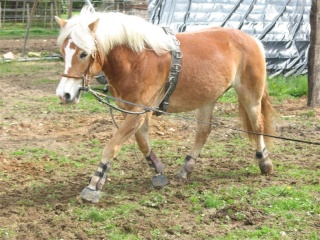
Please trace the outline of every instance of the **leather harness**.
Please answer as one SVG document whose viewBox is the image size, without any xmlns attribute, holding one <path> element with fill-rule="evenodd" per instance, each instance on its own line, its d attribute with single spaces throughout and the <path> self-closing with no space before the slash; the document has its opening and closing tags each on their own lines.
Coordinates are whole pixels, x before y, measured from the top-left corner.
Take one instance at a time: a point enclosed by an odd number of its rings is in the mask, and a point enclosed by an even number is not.
<svg viewBox="0 0 320 240">
<path fill-rule="evenodd" d="M 162 101 L 159 106 L 159 110 L 166 112 L 167 109 L 169 104 L 169 99 L 171 95 L 175 89 L 178 81 L 180 70 L 181 72 L 181 65 L 182 53 L 180 50 L 180 42 L 179 42 L 171 29 L 167 27 L 163 27 L 164 32 L 172 37 L 173 40 L 175 44 L 175 49 L 171 51 L 171 66 L 169 74 L 168 79 L 165 85 L 165 95 Z M 158 116 L 162 114 L 160 111 L 158 112 L 154 112 L 154 115 Z"/>
</svg>

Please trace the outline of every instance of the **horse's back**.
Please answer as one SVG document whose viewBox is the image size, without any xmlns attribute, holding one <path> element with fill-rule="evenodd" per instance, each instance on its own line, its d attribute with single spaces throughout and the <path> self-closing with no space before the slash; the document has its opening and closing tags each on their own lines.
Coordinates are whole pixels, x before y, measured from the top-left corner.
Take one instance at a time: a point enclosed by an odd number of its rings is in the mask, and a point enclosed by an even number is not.
<svg viewBox="0 0 320 240">
<path fill-rule="evenodd" d="M 240 79 L 244 77 L 250 81 L 262 82 L 265 77 L 263 73 L 261 78 L 257 75 L 261 72 L 265 71 L 265 61 L 264 54 L 262 47 L 257 40 L 242 31 L 236 29 L 215 27 L 195 31 L 177 34 L 177 38 L 180 42 L 180 47 L 183 57 L 181 62 L 182 68 L 176 90 L 173 94 L 171 100 L 171 111 L 180 111 L 177 109 L 192 110 L 207 104 L 215 102 L 227 89 L 240 83 Z M 182 102 L 185 106 L 180 106 Z M 191 99 L 190 96 L 196 96 Z"/>
<path fill-rule="evenodd" d="M 264 59 L 264 54 L 262 44 L 256 39 L 242 31 L 237 29 L 217 27 L 212 27 L 194 31 L 177 34 L 177 37 L 181 43 L 181 48 L 183 53 L 191 53 L 195 50 L 199 54 L 204 55 L 208 55 L 208 57 L 217 56 L 214 54 L 221 54 L 230 59 L 230 57 L 234 58 L 236 54 L 245 54 L 241 57 L 245 57 L 249 54 L 262 56 Z M 227 56 L 231 54 L 234 56 Z"/>
</svg>

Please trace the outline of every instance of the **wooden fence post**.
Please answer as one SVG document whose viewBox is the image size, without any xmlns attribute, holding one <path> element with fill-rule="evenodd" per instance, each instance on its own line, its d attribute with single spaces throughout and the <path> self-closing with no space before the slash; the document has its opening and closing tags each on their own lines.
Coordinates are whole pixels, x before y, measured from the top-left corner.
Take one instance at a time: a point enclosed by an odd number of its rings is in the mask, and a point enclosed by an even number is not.
<svg viewBox="0 0 320 240">
<path fill-rule="evenodd" d="M 72 14 L 72 10 L 73 0 L 69 0 L 68 14 L 68 19 L 71 18 Z"/>
<path fill-rule="evenodd" d="M 4 1 L 3 12 L 3 27 L 5 25 L 6 11 L 6 0 Z M 1 18 L 0 20 L 1 22 Z"/>
<path fill-rule="evenodd" d="M 39 0 L 35 0 L 34 2 L 30 16 L 28 19 L 28 21 L 25 37 L 24 44 L 22 52 L 22 56 L 25 56 L 25 50 L 27 41 L 30 28 L 31 22 L 32 24 L 32 19 L 36 9 L 36 7 L 38 4 Z"/>
<path fill-rule="evenodd" d="M 53 3 L 51 3 L 50 6 L 50 22 L 51 30 L 53 30 L 53 17 L 54 19 L 53 12 Z"/>
<path fill-rule="evenodd" d="M 0 29 L 2 25 L 1 24 L 1 12 L 2 14 L 1 2 L 0 3 Z"/>
<path fill-rule="evenodd" d="M 25 18 L 26 4 L 26 0 L 24 0 L 23 3 L 22 17 L 22 23 L 25 23 Z"/>
<path fill-rule="evenodd" d="M 55 16 L 59 16 L 58 7 L 57 0 L 54 0 L 54 4 Z"/>
</svg>

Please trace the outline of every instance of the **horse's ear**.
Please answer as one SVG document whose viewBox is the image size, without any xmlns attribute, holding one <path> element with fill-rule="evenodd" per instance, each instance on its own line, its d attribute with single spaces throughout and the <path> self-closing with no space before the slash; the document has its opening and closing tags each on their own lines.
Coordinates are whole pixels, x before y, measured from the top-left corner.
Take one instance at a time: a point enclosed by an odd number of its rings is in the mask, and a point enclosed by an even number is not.
<svg viewBox="0 0 320 240">
<path fill-rule="evenodd" d="M 61 26 L 59 27 L 64 28 L 66 26 L 67 22 L 67 20 L 62 19 L 57 16 L 55 16 L 55 17 L 56 22 Z"/>
<path fill-rule="evenodd" d="M 90 30 L 94 33 L 95 33 L 99 22 L 99 19 L 96 19 L 96 20 L 89 24 L 88 26 Z"/>
</svg>

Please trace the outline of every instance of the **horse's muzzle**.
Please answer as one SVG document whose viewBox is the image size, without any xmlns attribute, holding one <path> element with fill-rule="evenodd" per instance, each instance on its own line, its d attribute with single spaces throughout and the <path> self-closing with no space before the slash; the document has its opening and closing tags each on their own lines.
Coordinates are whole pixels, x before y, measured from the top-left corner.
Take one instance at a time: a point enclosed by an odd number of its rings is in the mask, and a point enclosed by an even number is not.
<svg viewBox="0 0 320 240">
<path fill-rule="evenodd" d="M 65 93 L 61 96 L 62 95 L 57 95 L 60 100 L 63 104 L 77 104 L 79 101 L 80 91 L 77 92 L 79 93 L 75 95 L 77 96 L 71 97 L 73 96 L 69 93 Z"/>
</svg>

